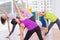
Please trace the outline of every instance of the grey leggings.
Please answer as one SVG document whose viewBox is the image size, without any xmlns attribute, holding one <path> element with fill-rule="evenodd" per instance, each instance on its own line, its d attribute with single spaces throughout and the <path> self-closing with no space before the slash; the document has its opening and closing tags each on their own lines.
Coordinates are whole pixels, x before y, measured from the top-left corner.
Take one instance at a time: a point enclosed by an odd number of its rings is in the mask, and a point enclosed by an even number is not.
<svg viewBox="0 0 60 40">
<path fill-rule="evenodd" d="M 58 18 L 55 22 L 51 22 L 49 26 L 48 27 L 48 33 L 52 27 L 55 23 L 58 25 L 59 31 L 60 29 L 60 20 Z"/>
</svg>

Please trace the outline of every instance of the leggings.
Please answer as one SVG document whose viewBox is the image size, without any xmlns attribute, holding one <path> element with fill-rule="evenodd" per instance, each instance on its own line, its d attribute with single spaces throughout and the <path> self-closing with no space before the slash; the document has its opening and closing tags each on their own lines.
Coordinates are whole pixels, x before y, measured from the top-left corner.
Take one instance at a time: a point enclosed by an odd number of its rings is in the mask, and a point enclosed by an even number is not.
<svg viewBox="0 0 60 40">
<path fill-rule="evenodd" d="M 30 18 L 29 19 L 31 20 L 35 22 L 36 22 L 35 17 L 33 16 Z"/>
<path fill-rule="evenodd" d="M 38 25 L 35 29 L 31 30 L 28 31 L 24 39 L 25 40 L 29 40 L 29 39 L 32 35 L 35 31 L 36 32 L 38 36 L 39 40 L 43 40 L 41 33 L 41 31 Z"/>
<path fill-rule="evenodd" d="M 12 30 L 9 35 L 9 36 L 13 33 L 16 26 L 17 25 L 13 25 Z"/>
<path fill-rule="evenodd" d="M 16 19 L 12 19 L 11 23 L 13 26 L 11 31 L 9 35 L 9 36 L 13 33 L 15 28 L 17 24 L 18 23 L 14 20 Z"/>
<path fill-rule="evenodd" d="M 48 27 L 48 32 L 45 34 L 49 34 L 48 33 L 55 23 L 58 25 L 59 31 L 60 29 L 60 20 L 58 18 L 55 22 L 51 22 L 49 26 Z"/>
<path fill-rule="evenodd" d="M 16 19 L 12 19 L 11 23 L 13 26 L 11 31 L 9 35 L 9 36 L 13 33 L 17 23 L 15 20 Z M 31 20 L 35 22 L 36 22 L 34 16 L 30 17 L 32 18 L 28 18 Z"/>
</svg>

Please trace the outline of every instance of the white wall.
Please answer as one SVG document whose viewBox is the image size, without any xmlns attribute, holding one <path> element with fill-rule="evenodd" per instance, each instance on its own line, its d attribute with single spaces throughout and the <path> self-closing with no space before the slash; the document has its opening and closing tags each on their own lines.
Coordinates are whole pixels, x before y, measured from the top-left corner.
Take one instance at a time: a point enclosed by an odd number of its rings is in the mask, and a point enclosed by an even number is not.
<svg viewBox="0 0 60 40">
<path fill-rule="evenodd" d="M 12 1 L 13 0 L 0 0 L 0 4 L 1 4 Z"/>
<path fill-rule="evenodd" d="M 56 16 L 60 19 L 60 1 L 58 0 L 52 0 L 53 2 L 53 11 Z M 53 27 L 57 29 L 58 29 L 58 27 L 55 23 Z"/>
<path fill-rule="evenodd" d="M 55 8 L 54 11 L 55 9 L 55 13 L 60 19 L 60 0 L 55 0 Z"/>
</svg>

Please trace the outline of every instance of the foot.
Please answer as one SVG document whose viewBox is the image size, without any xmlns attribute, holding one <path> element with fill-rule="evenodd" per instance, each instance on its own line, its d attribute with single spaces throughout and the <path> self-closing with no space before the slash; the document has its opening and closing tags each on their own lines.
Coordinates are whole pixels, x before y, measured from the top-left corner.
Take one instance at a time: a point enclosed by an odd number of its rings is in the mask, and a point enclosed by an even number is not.
<svg viewBox="0 0 60 40">
<path fill-rule="evenodd" d="M 47 31 L 45 34 L 45 37 L 48 33 Z"/>
<path fill-rule="evenodd" d="M 20 34 L 17 35 L 20 36 Z"/>
<path fill-rule="evenodd" d="M 9 38 L 9 36 L 5 37 L 8 38 Z"/>
</svg>

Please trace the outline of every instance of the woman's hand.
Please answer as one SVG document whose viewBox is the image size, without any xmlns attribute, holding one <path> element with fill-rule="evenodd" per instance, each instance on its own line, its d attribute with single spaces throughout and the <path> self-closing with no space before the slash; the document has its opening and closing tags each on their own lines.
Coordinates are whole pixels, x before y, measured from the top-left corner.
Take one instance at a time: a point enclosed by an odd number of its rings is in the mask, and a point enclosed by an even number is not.
<svg viewBox="0 0 60 40">
<path fill-rule="evenodd" d="M 11 37 L 9 36 L 5 37 L 7 38 Z"/>
</svg>

